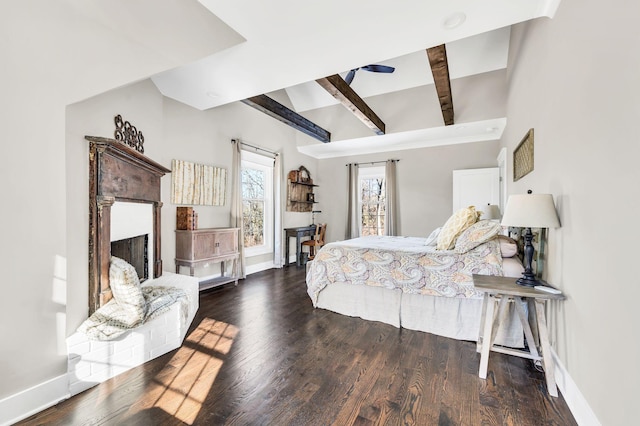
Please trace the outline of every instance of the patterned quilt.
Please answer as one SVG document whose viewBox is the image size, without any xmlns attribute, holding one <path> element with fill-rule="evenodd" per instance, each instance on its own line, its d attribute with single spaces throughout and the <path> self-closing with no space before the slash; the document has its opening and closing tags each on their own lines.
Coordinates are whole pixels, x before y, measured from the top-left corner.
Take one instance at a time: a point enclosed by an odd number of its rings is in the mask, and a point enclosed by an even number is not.
<svg viewBox="0 0 640 426">
<path fill-rule="evenodd" d="M 437 251 L 434 247 L 426 246 L 424 238 L 410 237 L 391 237 L 369 236 L 325 245 L 316 255 L 307 272 L 308 293 L 316 307 L 318 295 L 326 286 L 336 282 L 399 289 L 406 293 L 459 298 L 481 298 L 483 294 L 473 287 L 472 274 L 494 275 L 503 276 L 501 255 L 498 241 L 494 238 L 463 254 L 452 251 Z"/>
</svg>

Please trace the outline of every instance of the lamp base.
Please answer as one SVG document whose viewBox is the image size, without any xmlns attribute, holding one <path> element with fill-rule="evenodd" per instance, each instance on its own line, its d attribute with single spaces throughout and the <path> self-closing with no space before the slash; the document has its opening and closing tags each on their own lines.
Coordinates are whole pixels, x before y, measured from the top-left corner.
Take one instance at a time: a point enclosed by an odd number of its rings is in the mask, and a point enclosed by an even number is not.
<svg viewBox="0 0 640 426">
<path fill-rule="evenodd" d="M 516 280 L 516 282 L 519 285 L 528 287 L 532 287 L 540 285 L 544 285 L 541 282 L 534 277 L 528 277 L 524 276 Z"/>
</svg>

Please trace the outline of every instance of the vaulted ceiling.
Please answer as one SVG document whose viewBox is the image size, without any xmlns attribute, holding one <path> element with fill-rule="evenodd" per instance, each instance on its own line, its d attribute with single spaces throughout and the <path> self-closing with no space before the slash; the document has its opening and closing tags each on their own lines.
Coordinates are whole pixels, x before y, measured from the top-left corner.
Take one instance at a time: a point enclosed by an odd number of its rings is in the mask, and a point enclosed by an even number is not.
<svg viewBox="0 0 640 426">
<path fill-rule="evenodd" d="M 356 93 L 365 99 L 430 85 L 434 83 L 425 49 L 445 43 L 451 80 L 456 80 L 502 69 L 507 66 L 510 25 L 544 16 L 552 17 L 560 0 L 485 0 L 481 2 L 470 0 L 458 0 L 443 2 L 416 0 L 393 2 L 385 0 L 366 0 L 303 2 L 288 0 L 199 0 L 207 9 L 237 33 L 244 41 L 202 59 L 156 75 L 152 79 L 163 95 L 202 110 L 285 89 L 288 106 L 297 113 L 318 116 L 317 110 L 334 106 L 338 101 L 315 81 L 338 73 L 344 77 L 349 70 L 369 64 L 382 64 L 396 67 L 395 73 L 386 74 L 358 71 L 351 86 Z M 407 132 L 393 130 L 382 137 L 394 144 L 392 134 Z M 484 135 L 496 127 L 494 122 L 490 127 L 480 126 Z M 412 131 L 434 129 L 426 120 L 424 128 Z M 314 145 L 306 139 L 302 145 Z M 500 119 L 504 117 L 486 117 L 486 119 Z"/>
</svg>

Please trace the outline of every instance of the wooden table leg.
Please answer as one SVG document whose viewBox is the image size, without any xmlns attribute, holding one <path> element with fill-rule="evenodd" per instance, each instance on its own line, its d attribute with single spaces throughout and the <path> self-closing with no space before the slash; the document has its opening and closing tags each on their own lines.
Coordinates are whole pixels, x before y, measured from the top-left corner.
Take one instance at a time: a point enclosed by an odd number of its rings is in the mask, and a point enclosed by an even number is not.
<svg viewBox="0 0 640 426">
<path fill-rule="evenodd" d="M 285 230 L 285 257 L 284 266 L 289 266 L 289 256 L 290 240 L 289 242 L 290 237 L 288 233 Z"/>
<path fill-rule="evenodd" d="M 522 305 L 522 298 L 517 297 L 515 301 L 516 305 L 516 311 L 520 319 L 529 348 L 530 354 L 537 359 L 539 355 L 536 347 L 537 343 L 532 332 L 530 325 L 529 320 L 526 314 Z"/>
<path fill-rule="evenodd" d="M 488 299 L 484 321 L 483 339 L 481 351 L 481 355 L 479 373 L 480 378 L 486 379 L 487 374 L 489 353 L 493 342 L 491 341 L 492 331 L 494 321 L 495 303 L 495 299 L 491 294 Z"/>
<path fill-rule="evenodd" d="M 558 393 L 555 378 L 555 365 L 551 353 L 545 314 L 545 300 L 536 299 L 535 304 L 537 322 L 543 360 L 543 363 L 548 391 L 550 395 L 557 397 Z"/>
<path fill-rule="evenodd" d="M 479 354 L 482 348 L 483 336 L 484 328 L 486 320 L 486 314 L 487 306 L 489 302 L 489 294 L 485 292 L 483 298 L 481 314 L 481 318 L 479 330 L 479 334 L 477 342 L 476 350 Z"/>
<path fill-rule="evenodd" d="M 302 249 L 301 240 L 301 236 L 299 232 L 296 237 L 296 266 L 299 267 L 301 266 L 301 255 Z"/>
</svg>

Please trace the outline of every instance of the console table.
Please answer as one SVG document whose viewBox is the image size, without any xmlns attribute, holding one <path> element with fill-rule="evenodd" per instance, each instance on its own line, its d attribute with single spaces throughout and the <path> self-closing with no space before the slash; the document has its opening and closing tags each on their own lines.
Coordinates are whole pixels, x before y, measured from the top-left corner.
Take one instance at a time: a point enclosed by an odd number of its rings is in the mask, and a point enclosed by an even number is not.
<svg viewBox="0 0 640 426">
<path fill-rule="evenodd" d="M 309 225 L 309 226 L 286 228 L 284 229 L 285 235 L 285 262 L 284 266 L 288 266 L 290 264 L 289 259 L 289 249 L 290 245 L 289 238 L 294 236 L 296 239 L 296 266 L 301 266 L 301 250 L 302 252 L 301 238 L 305 236 L 309 236 L 313 237 L 315 235 L 316 225 Z"/>
<path fill-rule="evenodd" d="M 221 276 L 213 279 L 200 282 L 199 289 L 203 290 L 227 283 L 232 282 L 238 283 L 237 266 L 239 257 L 238 242 L 238 228 L 207 228 L 209 229 L 186 230 L 176 230 L 176 273 L 180 273 L 180 266 L 186 266 L 190 268 L 190 275 L 193 276 L 195 267 L 206 263 L 221 263 Z M 228 276 L 225 272 L 225 265 L 226 261 L 232 261 L 232 267 Z"/>
<path fill-rule="evenodd" d="M 545 311 L 545 305 L 548 300 L 562 300 L 566 297 L 561 294 L 553 294 L 516 284 L 516 279 L 507 277 L 479 275 L 473 274 L 474 286 L 479 290 L 484 292 L 480 330 L 480 335 L 478 339 L 477 349 L 481 354 L 479 373 L 479 377 L 486 379 L 490 351 L 498 352 L 527 358 L 535 361 L 542 360 L 548 392 L 554 397 L 558 396 L 555 378 L 555 366 L 551 353 Z M 499 324 L 499 320 L 509 301 L 513 301 L 519 318 L 523 326 L 526 339 L 529 347 L 529 351 L 515 349 L 493 345 Z M 531 326 L 523 307 L 523 302 L 527 302 L 530 310 L 536 314 Z M 495 310 L 496 304 L 498 304 L 497 317 Z M 549 286 L 543 281 L 542 285 Z"/>
</svg>

